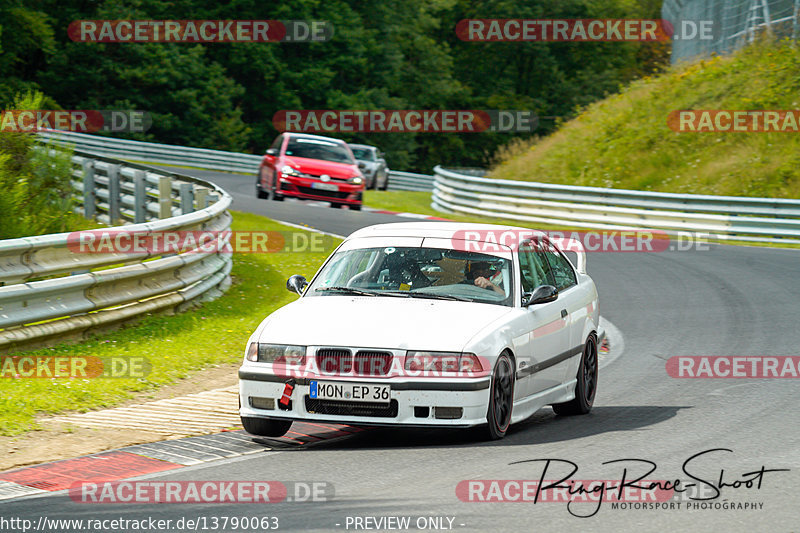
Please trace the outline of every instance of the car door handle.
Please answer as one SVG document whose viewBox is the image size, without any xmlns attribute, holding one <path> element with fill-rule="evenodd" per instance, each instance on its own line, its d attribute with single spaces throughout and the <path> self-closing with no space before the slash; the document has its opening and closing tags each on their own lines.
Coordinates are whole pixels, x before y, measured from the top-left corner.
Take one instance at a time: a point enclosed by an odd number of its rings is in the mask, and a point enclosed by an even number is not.
<svg viewBox="0 0 800 533">
<path fill-rule="evenodd" d="M 562 309 L 561 312 L 561 317 L 563 318 L 567 317 L 568 313 L 566 309 Z"/>
</svg>

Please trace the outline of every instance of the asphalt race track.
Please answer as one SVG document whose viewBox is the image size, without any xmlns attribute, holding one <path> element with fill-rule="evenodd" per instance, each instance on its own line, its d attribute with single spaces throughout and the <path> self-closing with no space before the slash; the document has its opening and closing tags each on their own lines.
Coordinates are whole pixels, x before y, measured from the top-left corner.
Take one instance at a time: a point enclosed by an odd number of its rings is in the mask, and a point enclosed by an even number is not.
<svg viewBox="0 0 800 533">
<path fill-rule="evenodd" d="M 364 517 L 389 516 L 410 517 L 413 532 L 420 517 L 450 517 L 441 523 L 458 531 L 798 531 L 800 493 L 800 415 L 797 408 L 800 382 L 796 379 L 677 379 L 669 376 L 664 365 L 671 356 L 797 356 L 800 315 L 800 251 L 711 245 L 708 250 L 670 251 L 659 253 L 589 253 L 588 268 L 600 291 L 601 312 L 624 336 L 625 351 L 602 371 L 594 411 L 584 417 L 558 418 L 546 408 L 524 423 L 514 426 L 503 441 L 483 442 L 475 431 L 388 430 L 374 429 L 317 444 L 270 451 L 149 476 L 161 480 L 265 480 L 332 483 L 336 496 L 329 502 L 288 502 L 269 504 L 228 504 L 94 505 L 74 503 L 62 492 L 0 503 L 2 517 L 49 518 L 171 518 L 276 516 L 283 531 L 344 531 L 375 523 L 362 521 Z M 455 489 L 461 480 L 538 480 L 545 465 L 535 459 L 558 459 L 578 465 L 573 480 L 619 480 L 626 467 L 628 479 L 649 470 L 641 460 L 652 461 L 657 469 L 645 479 L 690 481 L 689 472 L 704 489 L 696 498 L 715 496 L 711 485 L 728 484 L 715 499 L 689 502 L 688 493 L 675 496 L 673 508 L 612 509 L 612 502 L 572 504 L 561 502 L 465 502 L 458 499 Z M 396 216 L 334 209 L 291 201 L 271 202 L 254 198 L 254 178 L 220 173 L 185 171 L 216 182 L 235 197 L 233 208 L 342 235 L 367 225 L 397 220 Z M 567 475 L 567 463 L 552 463 L 546 480 Z M 791 470 L 763 473 L 759 483 L 743 483 L 763 468 Z M 683 464 L 696 454 L 717 448 L 731 450 L 712 452 Z M 632 461 L 602 464 L 624 458 Z M 738 504 L 755 504 L 743 510 Z"/>
</svg>

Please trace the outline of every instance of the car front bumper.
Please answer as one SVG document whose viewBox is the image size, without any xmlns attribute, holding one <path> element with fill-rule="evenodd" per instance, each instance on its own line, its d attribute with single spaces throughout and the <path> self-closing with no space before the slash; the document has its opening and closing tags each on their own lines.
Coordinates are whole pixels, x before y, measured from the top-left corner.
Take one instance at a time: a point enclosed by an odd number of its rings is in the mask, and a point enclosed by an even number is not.
<svg viewBox="0 0 800 533">
<path fill-rule="evenodd" d="M 330 201 L 345 204 L 362 204 L 362 195 L 364 188 L 364 184 L 352 184 L 341 181 L 333 181 L 324 182 L 312 179 L 297 177 L 290 177 L 284 176 L 280 179 L 278 191 L 281 195 L 286 196 L 314 200 Z M 321 185 L 332 187 L 335 186 L 338 190 L 325 190 L 314 188 Z"/>
<path fill-rule="evenodd" d="M 240 413 L 242 417 L 283 419 L 343 423 L 351 425 L 469 427 L 486 423 L 489 395 L 490 378 L 438 379 L 411 380 L 404 378 L 376 378 L 366 377 L 341 381 L 378 384 L 389 384 L 391 388 L 391 403 L 387 404 L 311 400 L 309 378 L 296 379 L 289 410 L 281 408 L 279 401 L 285 389 L 287 379 L 269 374 L 256 372 L 243 366 L 239 371 Z M 334 378 L 324 376 L 321 381 L 338 381 Z"/>
</svg>

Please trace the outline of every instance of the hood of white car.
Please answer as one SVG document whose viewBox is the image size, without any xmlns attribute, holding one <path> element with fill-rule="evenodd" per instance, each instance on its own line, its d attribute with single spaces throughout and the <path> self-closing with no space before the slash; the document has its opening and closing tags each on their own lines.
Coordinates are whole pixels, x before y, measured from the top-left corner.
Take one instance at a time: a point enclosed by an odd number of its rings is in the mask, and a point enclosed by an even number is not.
<svg viewBox="0 0 800 533">
<path fill-rule="evenodd" d="M 272 314 L 262 324 L 258 337 L 260 342 L 314 346 L 344 346 L 395 349 L 445 351 L 460 351 L 471 338 L 490 323 L 511 312 L 513 308 L 499 305 L 396 297 L 367 297 L 333 295 L 305 297 L 285 306 Z"/>
</svg>

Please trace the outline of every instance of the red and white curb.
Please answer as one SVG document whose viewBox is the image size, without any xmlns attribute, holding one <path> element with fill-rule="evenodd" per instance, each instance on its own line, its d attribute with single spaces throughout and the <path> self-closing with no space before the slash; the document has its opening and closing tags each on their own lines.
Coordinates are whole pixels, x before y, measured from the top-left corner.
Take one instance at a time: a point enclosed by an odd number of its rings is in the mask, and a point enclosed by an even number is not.
<svg viewBox="0 0 800 533">
<path fill-rule="evenodd" d="M 296 422 L 284 437 L 267 439 L 254 437 L 242 431 L 233 431 L 137 445 L 91 455 L 22 468 L 0 473 L 0 501 L 67 490 L 76 482 L 114 481 L 148 475 L 256 453 L 310 445 L 348 436 L 363 430 L 345 425 Z"/>
</svg>

